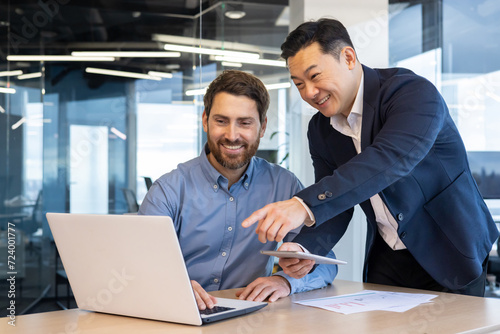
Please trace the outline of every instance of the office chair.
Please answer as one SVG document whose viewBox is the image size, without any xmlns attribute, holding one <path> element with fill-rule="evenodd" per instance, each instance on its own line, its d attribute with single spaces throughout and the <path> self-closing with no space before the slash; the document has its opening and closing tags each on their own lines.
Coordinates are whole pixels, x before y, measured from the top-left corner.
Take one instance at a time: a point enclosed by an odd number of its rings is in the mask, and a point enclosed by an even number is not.
<svg viewBox="0 0 500 334">
<path fill-rule="evenodd" d="M 28 236 L 32 235 L 35 232 L 42 226 L 43 215 L 42 208 L 43 194 L 41 189 L 37 195 L 37 199 L 29 216 L 23 219 L 22 223 L 21 228 L 25 233 Z"/>
<path fill-rule="evenodd" d="M 122 188 L 122 191 L 124 195 L 127 204 L 127 208 L 129 213 L 133 213 L 138 212 L 139 208 L 136 197 L 135 193 L 133 190 L 126 188 Z"/>
<path fill-rule="evenodd" d="M 152 185 L 152 179 L 149 177 L 143 177 L 145 181 L 147 189 L 148 191 Z"/>
<path fill-rule="evenodd" d="M 41 235 L 38 233 L 34 233 L 40 230 L 41 231 L 44 212 L 43 211 L 43 194 L 41 189 L 38 193 L 36 201 L 31 212 L 27 217 L 23 218 L 19 229 L 23 231 L 26 237 L 28 243 L 27 244 L 26 250 L 30 252 L 30 254 L 34 252 L 39 257 L 40 267 L 41 265 L 41 254 L 42 246 Z"/>
<path fill-rule="evenodd" d="M 55 247 L 55 243 L 52 241 L 54 245 L 55 251 L 55 301 L 58 306 L 62 309 L 66 310 L 71 308 L 71 301 L 75 299 L 72 295 L 70 285 L 65 271 L 62 265 L 57 247 Z M 65 296 L 60 296 L 58 286 L 63 285 L 65 289 Z M 65 306 L 61 298 L 64 298 L 66 304 Z"/>
</svg>

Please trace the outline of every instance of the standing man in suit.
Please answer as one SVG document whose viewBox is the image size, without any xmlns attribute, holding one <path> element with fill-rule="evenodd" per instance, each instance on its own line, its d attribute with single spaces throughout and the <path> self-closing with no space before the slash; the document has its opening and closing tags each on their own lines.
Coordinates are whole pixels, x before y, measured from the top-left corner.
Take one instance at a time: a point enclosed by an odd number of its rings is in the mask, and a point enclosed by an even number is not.
<svg viewBox="0 0 500 334">
<path fill-rule="evenodd" d="M 301 94 L 302 99 L 318 110 L 309 123 L 308 138 L 315 174 L 315 184 L 298 192 L 293 199 L 270 204 L 252 214 L 241 224 L 246 227 L 258 222 L 256 230 L 261 242 L 283 239 L 287 232 L 304 224 L 308 226 L 293 240 L 312 252 L 324 254 L 336 244 L 347 228 L 352 216 L 354 206 L 359 204 L 367 216 L 368 228 L 363 279 L 367 282 L 483 296 L 488 255 L 492 245 L 498 236 L 498 231 L 471 175 L 463 142 L 442 97 L 432 83 L 408 70 L 400 68 L 373 69 L 360 64 L 346 28 L 338 21 L 327 18 L 314 22 L 306 22 L 290 33 L 281 47 L 283 57 L 287 62 L 291 78 Z M 294 277 L 300 277 L 310 271 L 312 264 L 294 259 L 279 262 L 286 272 Z"/>
</svg>

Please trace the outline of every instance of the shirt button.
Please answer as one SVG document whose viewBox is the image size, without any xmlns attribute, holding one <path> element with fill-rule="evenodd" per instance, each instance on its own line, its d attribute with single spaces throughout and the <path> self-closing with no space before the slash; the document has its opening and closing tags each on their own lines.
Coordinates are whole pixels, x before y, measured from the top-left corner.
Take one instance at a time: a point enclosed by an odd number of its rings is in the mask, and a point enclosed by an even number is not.
<svg viewBox="0 0 500 334">
<path fill-rule="evenodd" d="M 213 187 L 214 189 L 218 189 L 218 185 L 216 184 L 214 184 Z"/>
<path fill-rule="evenodd" d="M 233 228 L 232 227 L 228 227 L 228 231 L 232 231 Z"/>
<path fill-rule="evenodd" d="M 250 185 L 247 183 L 245 183 L 244 186 L 247 187 Z"/>
<path fill-rule="evenodd" d="M 231 197 L 229 199 L 231 202 L 235 200 L 233 199 L 235 198 Z"/>
<path fill-rule="evenodd" d="M 228 254 L 226 252 L 222 252 L 222 256 L 224 257 Z"/>
<path fill-rule="evenodd" d="M 404 239 L 406 236 L 406 232 L 402 232 L 400 236 L 401 239 Z"/>
<path fill-rule="evenodd" d="M 217 278 L 213 280 L 215 282 L 213 283 L 218 283 L 219 281 Z"/>
<path fill-rule="evenodd" d="M 326 195 L 324 194 L 320 194 L 316 197 L 320 200 L 322 200 L 326 199 Z"/>
<path fill-rule="evenodd" d="M 399 213 L 397 216 L 397 218 L 400 222 L 401 221 L 405 218 L 404 217 L 403 213 Z"/>
</svg>

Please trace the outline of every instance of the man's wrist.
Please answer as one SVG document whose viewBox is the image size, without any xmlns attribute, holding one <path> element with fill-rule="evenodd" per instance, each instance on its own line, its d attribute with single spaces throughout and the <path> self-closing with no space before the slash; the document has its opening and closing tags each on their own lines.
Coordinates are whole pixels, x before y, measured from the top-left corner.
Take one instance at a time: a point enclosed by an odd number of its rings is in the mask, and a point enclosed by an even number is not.
<svg viewBox="0 0 500 334">
<path fill-rule="evenodd" d="M 304 222 L 304 225 L 308 227 L 312 227 L 315 223 L 315 219 L 314 215 L 310 209 L 304 201 L 300 198 L 296 196 L 292 197 L 297 200 L 304 208 L 306 211 L 308 215 Z"/>
<path fill-rule="evenodd" d="M 288 276 L 282 271 L 276 272 L 278 273 L 273 274 L 273 277 L 281 278 L 281 279 L 288 287 L 291 295 L 292 291 L 292 285 L 290 281 Z"/>
</svg>

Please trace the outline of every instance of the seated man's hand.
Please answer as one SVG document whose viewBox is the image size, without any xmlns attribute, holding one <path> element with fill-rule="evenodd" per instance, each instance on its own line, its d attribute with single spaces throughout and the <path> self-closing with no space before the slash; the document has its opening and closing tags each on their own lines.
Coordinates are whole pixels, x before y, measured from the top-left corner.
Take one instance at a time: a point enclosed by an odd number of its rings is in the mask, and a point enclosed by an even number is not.
<svg viewBox="0 0 500 334">
<path fill-rule="evenodd" d="M 236 296 L 241 300 L 258 301 L 263 301 L 267 298 L 269 298 L 269 302 L 274 302 L 280 298 L 288 296 L 291 292 L 291 288 L 289 283 L 286 279 L 281 276 L 271 276 L 269 277 L 262 277 L 258 278 L 251 283 L 245 288 L 236 292 Z"/>
<path fill-rule="evenodd" d="M 299 279 L 303 277 L 309 273 L 313 267 L 316 261 L 310 260 L 301 259 L 293 258 L 280 258 L 279 263 L 280 267 L 283 269 L 284 273 L 294 278 Z M 305 252 L 302 248 L 298 243 L 288 242 L 281 245 L 278 250 L 281 251 L 294 251 Z"/>
<path fill-rule="evenodd" d="M 217 301 L 216 298 L 208 294 L 201 286 L 197 281 L 191 280 L 191 284 L 193 289 L 196 300 L 199 310 L 204 310 L 208 307 L 210 309 L 214 307 Z"/>
</svg>

